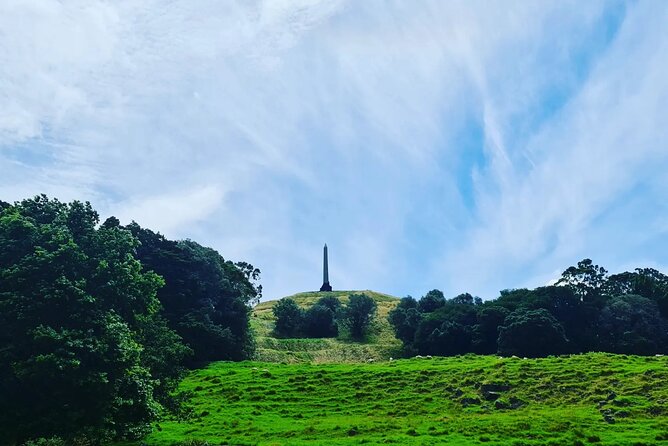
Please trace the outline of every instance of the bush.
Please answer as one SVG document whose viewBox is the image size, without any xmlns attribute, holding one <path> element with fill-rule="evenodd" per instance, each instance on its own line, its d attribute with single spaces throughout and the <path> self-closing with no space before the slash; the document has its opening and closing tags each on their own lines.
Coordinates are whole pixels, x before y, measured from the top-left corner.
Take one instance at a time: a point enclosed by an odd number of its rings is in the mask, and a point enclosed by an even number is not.
<svg viewBox="0 0 668 446">
<path fill-rule="evenodd" d="M 375 316 L 377 305 L 375 301 L 370 297 L 364 294 L 350 294 L 348 305 L 342 310 L 339 322 L 349 330 L 350 336 L 354 339 L 363 339 L 366 335 L 370 325 Z"/>
<path fill-rule="evenodd" d="M 66 446 L 66 442 L 59 437 L 53 437 L 49 438 L 41 438 L 30 440 L 24 443 L 23 446 Z"/>
<path fill-rule="evenodd" d="M 566 349 L 568 341 L 565 336 L 563 328 L 555 318 L 545 309 L 531 310 L 519 309 L 509 315 L 499 329 L 498 348 L 499 354 L 508 356 L 513 355 L 531 357 L 540 357 L 563 353 Z"/>
<path fill-rule="evenodd" d="M 275 326 L 275 331 L 277 335 L 285 337 L 297 337 L 303 325 L 304 319 L 304 314 L 302 310 L 293 299 L 285 298 L 279 301 L 272 309 L 274 315 L 276 319 Z"/>
<path fill-rule="evenodd" d="M 316 304 L 304 313 L 303 318 L 303 323 L 302 332 L 305 337 L 319 338 L 336 337 L 338 334 L 338 330 L 335 319 L 335 314 L 333 310 L 326 306 Z"/>
</svg>

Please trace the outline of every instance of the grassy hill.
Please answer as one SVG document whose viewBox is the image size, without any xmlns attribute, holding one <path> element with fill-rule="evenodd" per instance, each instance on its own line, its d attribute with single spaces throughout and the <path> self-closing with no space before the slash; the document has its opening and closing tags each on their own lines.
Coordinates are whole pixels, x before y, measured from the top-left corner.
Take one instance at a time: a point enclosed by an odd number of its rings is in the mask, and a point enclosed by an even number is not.
<svg viewBox="0 0 668 446">
<path fill-rule="evenodd" d="M 166 420 L 144 441 L 149 445 L 187 444 L 284 446 L 299 445 L 407 444 L 412 445 L 454 444 L 459 445 L 576 445 L 595 444 L 628 446 L 668 444 L 668 357 L 640 357 L 594 353 L 590 354 L 530 360 L 469 355 L 461 357 L 401 360 L 368 364 L 335 364 L 217 363 L 191 373 L 180 386 L 182 390 L 192 392 L 192 418 L 187 421 Z"/>
<path fill-rule="evenodd" d="M 305 309 L 315 304 L 318 299 L 325 296 L 334 296 L 338 298 L 345 304 L 350 294 L 357 293 L 363 293 L 374 299 L 378 306 L 377 316 L 372 328 L 372 332 L 366 342 L 361 343 L 338 339 L 285 339 L 273 337 L 274 319 L 272 308 L 278 301 L 270 301 L 259 303 L 253 310 L 251 321 L 251 326 L 255 333 L 257 344 L 257 350 L 256 359 L 260 361 L 293 363 L 298 362 L 312 362 L 316 363 L 337 362 L 358 362 L 370 359 L 379 360 L 388 359 L 393 356 L 397 356 L 402 344 L 395 337 L 387 318 L 388 313 L 398 304 L 399 298 L 369 290 L 357 291 L 309 292 L 296 294 L 289 297 L 296 301 L 298 305 Z"/>
</svg>

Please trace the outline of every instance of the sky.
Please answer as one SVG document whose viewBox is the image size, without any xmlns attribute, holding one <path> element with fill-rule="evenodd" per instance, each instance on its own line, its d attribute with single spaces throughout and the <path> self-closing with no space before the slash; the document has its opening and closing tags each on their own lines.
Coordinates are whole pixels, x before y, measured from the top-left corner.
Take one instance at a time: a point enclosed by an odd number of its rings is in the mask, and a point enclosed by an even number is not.
<svg viewBox="0 0 668 446">
<path fill-rule="evenodd" d="M 531 1 L 185 0 L 4 0 L 0 2 L 0 200 L 12 202 L 43 193 L 64 201 L 90 201 L 104 219 L 112 214 L 126 224 L 134 220 L 173 239 L 191 239 L 216 249 L 228 260 L 249 262 L 260 268 L 265 300 L 321 287 L 322 245 L 328 243 L 330 282 L 335 289 L 370 289 L 399 296 L 420 296 L 437 287 L 449 297 L 465 292 L 491 300 L 503 289 L 543 286 L 558 278 L 563 270 L 586 257 L 614 273 L 646 266 L 668 271 L 668 1 Z"/>
</svg>

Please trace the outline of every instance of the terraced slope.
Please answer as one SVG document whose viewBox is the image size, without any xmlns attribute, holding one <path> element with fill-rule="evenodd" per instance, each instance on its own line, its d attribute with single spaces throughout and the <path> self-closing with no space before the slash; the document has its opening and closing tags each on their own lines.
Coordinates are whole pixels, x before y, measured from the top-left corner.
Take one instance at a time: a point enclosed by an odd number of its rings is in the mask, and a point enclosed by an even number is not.
<svg viewBox="0 0 668 446">
<path fill-rule="evenodd" d="M 285 446 L 292 445 L 334 445 L 381 444 L 430 445 L 443 444 L 466 445 L 651 445 L 668 444 L 668 358 L 622 356 L 606 354 L 588 354 L 532 360 L 486 356 L 472 356 L 432 359 L 415 359 L 366 364 L 324 364 L 216 363 L 192 373 L 182 384 L 181 389 L 192 393 L 192 418 L 184 423 L 166 419 L 145 441 L 149 445 L 169 445 L 184 441 L 188 444 Z"/>
<path fill-rule="evenodd" d="M 336 362 L 359 362 L 371 359 L 382 360 L 398 356 L 402 344 L 395 337 L 391 327 L 387 320 L 387 315 L 399 302 L 398 298 L 389 295 L 367 290 L 362 291 L 344 291 L 299 293 L 289 297 L 295 300 L 302 308 L 307 309 L 323 296 L 330 295 L 338 298 L 345 304 L 350 294 L 357 293 L 363 293 L 373 298 L 378 306 L 378 313 L 369 339 L 363 343 L 334 339 L 285 339 L 275 338 L 272 333 L 275 321 L 272 310 L 277 301 L 262 302 L 255 307 L 251 319 L 251 326 L 254 330 L 257 343 L 257 350 L 256 359 L 260 361 L 296 363 L 294 362 L 313 362 L 317 363 Z"/>
</svg>

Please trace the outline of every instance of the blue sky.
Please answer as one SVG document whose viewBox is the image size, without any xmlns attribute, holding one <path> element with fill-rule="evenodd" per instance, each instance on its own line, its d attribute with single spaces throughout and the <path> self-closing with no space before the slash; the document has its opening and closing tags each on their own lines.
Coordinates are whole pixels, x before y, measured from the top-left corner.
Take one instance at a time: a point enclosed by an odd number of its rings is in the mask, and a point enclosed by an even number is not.
<svg viewBox="0 0 668 446">
<path fill-rule="evenodd" d="M 126 223 L 133 220 L 173 238 L 190 238 L 216 249 L 228 259 L 249 261 L 261 269 L 266 299 L 320 288 L 322 244 L 330 246 L 330 280 L 335 289 L 372 289 L 401 296 L 440 288 L 450 297 L 466 291 L 486 299 L 497 297 L 499 289 L 541 286 L 558 277 L 561 271 L 586 256 L 614 272 L 646 265 L 668 272 L 668 20 L 668 2 L 548 1 L 541 2 L 280 0 L 268 1 L 159 0 L 107 1 L 8 0 L 0 3 L 0 199 L 11 202 L 43 192 L 64 200 L 90 200 L 104 218 L 113 214 Z"/>
</svg>

